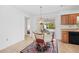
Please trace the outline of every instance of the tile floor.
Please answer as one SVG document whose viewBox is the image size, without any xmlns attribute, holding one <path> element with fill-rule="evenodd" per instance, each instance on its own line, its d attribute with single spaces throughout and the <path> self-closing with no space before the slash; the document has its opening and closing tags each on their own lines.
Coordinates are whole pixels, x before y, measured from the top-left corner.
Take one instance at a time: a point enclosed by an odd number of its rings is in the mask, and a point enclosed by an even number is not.
<svg viewBox="0 0 79 59">
<path fill-rule="evenodd" d="M 60 41 L 59 44 L 60 44 L 59 47 L 59 53 L 79 53 L 79 45 L 70 44 L 64 43 Z"/>
</svg>

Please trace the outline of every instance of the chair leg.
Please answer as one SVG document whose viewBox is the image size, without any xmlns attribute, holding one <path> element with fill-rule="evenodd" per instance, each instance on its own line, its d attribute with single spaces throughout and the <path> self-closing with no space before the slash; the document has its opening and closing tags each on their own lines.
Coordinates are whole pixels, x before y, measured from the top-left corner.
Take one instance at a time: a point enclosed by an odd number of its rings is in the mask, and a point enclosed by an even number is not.
<svg viewBox="0 0 79 59">
<path fill-rule="evenodd" d="M 53 50 L 55 47 L 54 46 L 54 42 L 52 42 Z"/>
</svg>

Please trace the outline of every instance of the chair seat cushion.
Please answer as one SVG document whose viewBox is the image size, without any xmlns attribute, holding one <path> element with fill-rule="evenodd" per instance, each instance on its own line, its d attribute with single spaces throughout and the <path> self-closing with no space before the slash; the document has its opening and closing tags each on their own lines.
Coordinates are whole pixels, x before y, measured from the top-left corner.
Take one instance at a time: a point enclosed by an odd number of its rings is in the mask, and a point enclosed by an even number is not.
<svg viewBox="0 0 79 59">
<path fill-rule="evenodd" d="M 36 42 L 39 43 L 44 43 L 44 39 L 36 39 Z"/>
</svg>

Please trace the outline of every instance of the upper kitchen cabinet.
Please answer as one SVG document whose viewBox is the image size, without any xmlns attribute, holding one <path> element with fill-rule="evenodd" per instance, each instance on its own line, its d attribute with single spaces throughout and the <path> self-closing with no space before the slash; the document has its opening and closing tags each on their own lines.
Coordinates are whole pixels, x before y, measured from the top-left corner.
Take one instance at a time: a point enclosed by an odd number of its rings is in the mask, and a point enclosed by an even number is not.
<svg viewBox="0 0 79 59">
<path fill-rule="evenodd" d="M 67 15 L 62 15 L 61 18 L 61 24 L 64 25 L 68 24 L 68 22 L 69 16 Z"/>
<path fill-rule="evenodd" d="M 66 15 L 62 15 L 61 18 L 61 24 L 64 25 L 75 25 L 77 21 L 77 15 L 75 14 L 68 14 Z"/>
<path fill-rule="evenodd" d="M 76 14 L 70 14 L 69 17 L 69 25 L 75 25 L 77 21 L 77 17 Z"/>
</svg>

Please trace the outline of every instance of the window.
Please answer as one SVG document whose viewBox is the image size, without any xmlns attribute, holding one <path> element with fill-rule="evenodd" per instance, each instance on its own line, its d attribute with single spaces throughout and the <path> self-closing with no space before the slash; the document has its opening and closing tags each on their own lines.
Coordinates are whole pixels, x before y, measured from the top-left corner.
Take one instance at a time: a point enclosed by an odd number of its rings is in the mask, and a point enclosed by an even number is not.
<svg viewBox="0 0 79 59">
<path fill-rule="evenodd" d="M 45 25 L 47 29 L 55 29 L 55 24 L 53 23 L 46 23 Z"/>
</svg>

